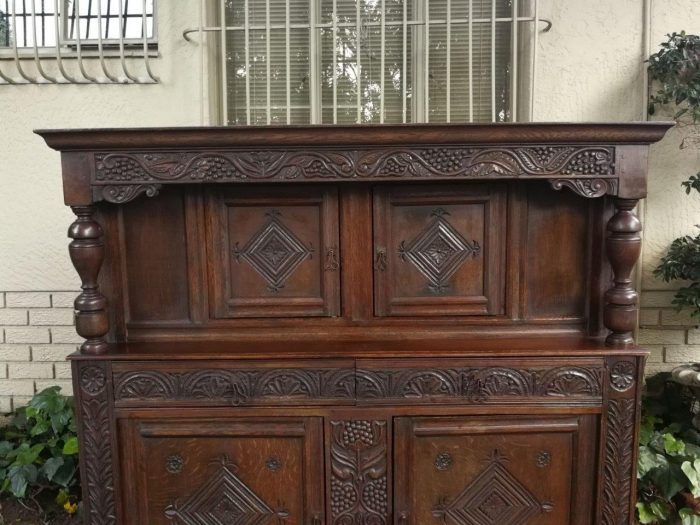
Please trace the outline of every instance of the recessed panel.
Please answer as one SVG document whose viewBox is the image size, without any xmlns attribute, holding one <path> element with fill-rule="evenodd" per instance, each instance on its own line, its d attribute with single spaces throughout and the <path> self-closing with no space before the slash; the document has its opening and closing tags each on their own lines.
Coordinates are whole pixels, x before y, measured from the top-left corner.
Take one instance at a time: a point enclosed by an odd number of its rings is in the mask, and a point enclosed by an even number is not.
<svg viewBox="0 0 700 525">
<path fill-rule="evenodd" d="M 214 301 L 214 312 L 216 317 L 255 317 L 322 316 L 336 315 L 338 311 L 339 256 L 337 198 L 334 189 L 309 188 L 302 191 L 298 188 L 294 190 L 279 190 L 228 191 L 211 195 L 209 201 L 210 228 L 209 233 L 214 256 L 210 261 L 210 284 Z"/>
<path fill-rule="evenodd" d="M 503 300 L 502 261 L 505 238 L 503 230 L 505 212 L 503 195 L 495 186 L 478 185 L 461 188 L 380 188 L 375 193 L 375 294 L 377 315 L 481 315 L 501 313 Z"/>
</svg>

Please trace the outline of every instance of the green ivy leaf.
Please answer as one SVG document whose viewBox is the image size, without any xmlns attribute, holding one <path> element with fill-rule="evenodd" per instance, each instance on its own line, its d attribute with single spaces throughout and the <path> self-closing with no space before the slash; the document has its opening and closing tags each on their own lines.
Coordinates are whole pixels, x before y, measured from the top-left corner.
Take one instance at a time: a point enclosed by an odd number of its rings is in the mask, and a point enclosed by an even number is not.
<svg viewBox="0 0 700 525">
<path fill-rule="evenodd" d="M 682 455 L 685 451 L 685 443 L 681 440 L 675 438 L 672 433 L 668 433 L 663 434 L 663 439 L 665 452 L 670 455 Z"/>
<path fill-rule="evenodd" d="M 68 455 L 73 455 L 78 453 L 79 449 L 77 437 L 71 437 L 64 445 L 63 450 L 63 454 Z"/>
<path fill-rule="evenodd" d="M 682 525 L 700 525 L 700 517 L 692 509 L 688 508 L 681 508 L 678 512 Z"/>
<path fill-rule="evenodd" d="M 656 523 L 658 519 L 654 514 L 652 510 L 649 505 L 643 502 L 637 502 L 636 505 L 639 522 L 644 525 Z"/>
<path fill-rule="evenodd" d="M 47 459 L 40 469 L 41 471 L 49 481 L 52 481 L 56 473 L 64 464 L 64 459 L 61 457 L 52 457 Z"/>
</svg>

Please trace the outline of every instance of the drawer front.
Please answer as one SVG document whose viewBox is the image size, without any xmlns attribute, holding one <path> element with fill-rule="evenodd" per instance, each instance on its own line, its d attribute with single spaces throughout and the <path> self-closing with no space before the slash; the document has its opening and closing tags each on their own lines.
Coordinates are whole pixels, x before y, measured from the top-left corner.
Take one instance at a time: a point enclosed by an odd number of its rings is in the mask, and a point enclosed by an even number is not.
<svg viewBox="0 0 700 525">
<path fill-rule="evenodd" d="M 124 505 L 127 523 L 156 525 L 220 523 L 311 523 L 313 519 L 321 519 L 323 508 L 323 463 L 316 460 L 323 454 L 322 422 L 320 418 L 231 419 L 221 418 L 208 420 L 148 419 L 124 420 L 120 422 L 121 454 L 125 476 Z"/>
<path fill-rule="evenodd" d="M 599 406 L 603 400 L 603 382 L 605 367 L 602 358 L 568 359 L 529 359 L 518 360 L 450 359 L 357 360 L 356 391 L 358 402 L 367 405 L 398 404 L 406 405 L 431 404 L 479 405 L 484 404 L 527 404 L 533 402 L 564 405 L 573 403 Z"/>
<path fill-rule="evenodd" d="M 279 406 L 302 405 L 338 405 L 355 404 L 355 386 L 354 365 L 352 361 L 325 362 L 324 366 L 312 361 L 278 363 L 272 362 L 238 362 L 234 364 L 203 362 L 162 363 L 156 366 L 152 363 L 114 363 L 113 368 L 113 393 L 116 406 Z"/>
</svg>

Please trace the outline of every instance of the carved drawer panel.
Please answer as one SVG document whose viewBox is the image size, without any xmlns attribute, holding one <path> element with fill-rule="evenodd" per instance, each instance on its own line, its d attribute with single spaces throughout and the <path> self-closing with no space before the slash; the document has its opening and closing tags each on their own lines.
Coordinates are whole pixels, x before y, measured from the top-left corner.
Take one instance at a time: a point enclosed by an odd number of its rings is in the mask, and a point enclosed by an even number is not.
<svg viewBox="0 0 700 525">
<path fill-rule="evenodd" d="M 375 253 L 375 313 L 379 316 L 416 315 L 503 315 L 504 290 L 505 206 L 505 188 L 497 185 L 471 185 L 467 187 L 396 187 L 380 188 L 375 191 L 374 217 Z"/>
<path fill-rule="evenodd" d="M 332 405 L 355 404 L 354 362 L 350 361 L 326 362 L 323 366 L 313 362 L 298 361 L 292 364 L 269 362 L 262 363 L 240 362 L 230 365 L 207 362 L 167 363 L 156 365 L 148 363 L 114 364 L 113 369 L 114 393 L 115 403 L 119 406 L 160 405 L 264 406 L 295 405 Z"/>
<path fill-rule="evenodd" d="M 305 187 L 304 188 L 228 189 L 210 193 L 207 207 L 209 244 L 213 251 L 209 262 L 210 292 L 214 316 L 220 318 L 233 317 L 272 317 L 335 316 L 339 314 L 339 275 L 340 267 L 337 190 L 333 188 Z"/>
<path fill-rule="evenodd" d="M 322 425 L 320 418 L 222 419 L 215 420 L 190 420 L 162 419 L 124 420 L 120 422 L 122 462 L 126 479 L 131 480 L 124 492 L 126 523 L 136 525 L 210 525 L 297 524 L 310 523 L 315 519 L 321 524 L 323 509 L 323 464 L 317 460 L 323 452 Z"/>
<path fill-rule="evenodd" d="M 601 359 L 550 360 L 544 361 L 530 359 L 526 361 L 504 360 L 442 360 L 438 361 L 427 359 L 397 360 L 361 360 L 357 362 L 356 390 L 358 402 L 364 404 L 442 404 L 449 403 L 468 405 L 491 403 L 509 404 L 538 402 L 571 404 L 572 402 L 600 405 L 602 401 L 604 365 Z"/>
<path fill-rule="evenodd" d="M 592 509 L 594 483 L 592 455 L 595 450 L 595 416 L 561 417 L 493 417 L 468 418 L 398 418 L 395 423 L 396 455 L 401 458 L 396 464 L 396 513 L 405 518 L 403 523 L 421 525 L 437 524 L 458 525 L 589 525 L 593 513 L 576 511 L 584 508 Z"/>
</svg>

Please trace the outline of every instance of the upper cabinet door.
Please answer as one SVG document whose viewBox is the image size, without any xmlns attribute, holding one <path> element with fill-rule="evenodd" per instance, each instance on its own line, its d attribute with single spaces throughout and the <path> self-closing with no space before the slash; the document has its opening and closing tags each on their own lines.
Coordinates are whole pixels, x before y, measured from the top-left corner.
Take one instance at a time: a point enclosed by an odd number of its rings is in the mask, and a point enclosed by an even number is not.
<svg viewBox="0 0 700 525">
<path fill-rule="evenodd" d="M 376 189 L 374 203 L 374 225 L 375 315 L 380 316 L 465 315 L 503 315 L 504 292 L 506 224 L 505 186 L 471 184 L 462 186 L 398 187 L 381 187 Z"/>
<path fill-rule="evenodd" d="M 338 203 L 336 188 L 311 186 L 290 188 L 256 188 L 215 190 L 210 193 L 207 202 L 208 229 L 209 245 L 213 248 L 209 263 L 209 284 L 213 313 L 216 318 L 239 317 L 278 317 L 335 316 L 339 314 L 339 274 Z"/>
<path fill-rule="evenodd" d="M 395 432 L 395 512 L 406 525 L 590 525 L 594 514 L 596 416 L 493 416 L 491 417 L 397 418 Z"/>
</svg>

